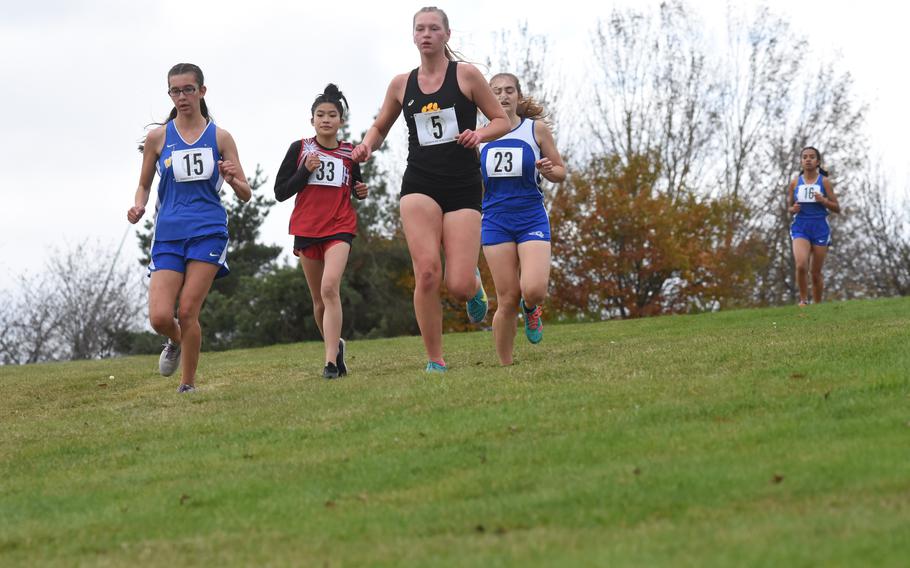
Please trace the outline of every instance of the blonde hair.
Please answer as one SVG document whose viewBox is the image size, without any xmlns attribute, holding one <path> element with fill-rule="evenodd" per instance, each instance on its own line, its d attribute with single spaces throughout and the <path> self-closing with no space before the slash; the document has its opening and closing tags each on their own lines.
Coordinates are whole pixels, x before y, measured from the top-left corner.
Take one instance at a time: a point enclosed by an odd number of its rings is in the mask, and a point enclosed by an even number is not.
<svg viewBox="0 0 910 568">
<path fill-rule="evenodd" d="M 548 115 L 543 105 L 531 97 L 525 97 L 522 92 L 519 78 L 513 74 L 504 72 L 494 75 L 490 80 L 490 85 L 496 78 L 508 78 L 514 82 L 519 98 L 518 106 L 516 110 L 516 115 L 522 118 L 529 118 L 535 120 L 542 120 L 546 119 Z"/>
<path fill-rule="evenodd" d="M 419 9 L 414 15 L 412 19 L 412 30 L 416 23 L 416 17 L 422 13 L 430 13 L 434 12 L 439 14 L 442 20 L 443 26 L 446 32 L 450 32 L 449 20 L 445 12 L 440 8 L 433 6 L 427 6 Z M 464 55 L 454 50 L 446 43 L 444 47 L 444 52 L 447 59 L 451 61 L 467 61 Z"/>
</svg>

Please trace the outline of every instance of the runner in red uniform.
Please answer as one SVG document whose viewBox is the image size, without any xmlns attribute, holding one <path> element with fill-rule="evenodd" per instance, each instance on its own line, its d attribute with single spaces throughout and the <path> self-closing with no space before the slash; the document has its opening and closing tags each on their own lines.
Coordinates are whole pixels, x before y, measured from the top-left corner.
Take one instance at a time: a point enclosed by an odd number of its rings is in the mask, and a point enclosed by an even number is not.
<svg viewBox="0 0 910 568">
<path fill-rule="evenodd" d="M 337 133 L 344 120 L 348 102 L 335 84 L 329 84 L 323 93 L 317 97 L 311 108 L 311 121 L 317 136 L 292 143 L 276 175 L 275 194 L 277 201 L 283 201 L 296 195 L 289 231 L 294 237 L 294 254 L 300 258 L 313 301 L 314 318 L 325 342 L 325 356 L 324 379 L 334 379 L 348 374 L 345 359 L 345 341 L 341 339 L 342 311 L 340 296 L 340 283 L 356 232 L 357 218 L 351 203 L 352 192 L 359 200 L 366 197 L 369 188 L 361 181 L 359 165 L 351 161 L 352 143 L 337 140 Z"/>
</svg>

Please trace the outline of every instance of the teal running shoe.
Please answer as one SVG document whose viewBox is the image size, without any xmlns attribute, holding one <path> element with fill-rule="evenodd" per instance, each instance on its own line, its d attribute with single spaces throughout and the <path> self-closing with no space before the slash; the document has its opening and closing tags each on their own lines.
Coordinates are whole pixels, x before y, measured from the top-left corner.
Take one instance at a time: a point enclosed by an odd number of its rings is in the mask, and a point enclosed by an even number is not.
<svg viewBox="0 0 910 568">
<path fill-rule="evenodd" d="M 488 298 L 481 281 L 481 285 L 479 290 L 475 296 L 466 303 L 466 309 L 470 322 L 476 324 L 482 322 L 486 316 L 488 309 Z M 475 268 L 475 275 L 480 279 L 480 274 L 479 269 Z"/>
<path fill-rule="evenodd" d="M 427 373 L 445 373 L 447 370 L 447 366 L 437 363 L 433 361 L 428 361 L 425 371 Z"/>
<path fill-rule="evenodd" d="M 542 339 L 543 332 L 542 331 L 543 324 L 541 315 L 542 313 L 540 305 L 536 306 L 529 312 L 522 298 L 521 305 L 524 316 L 524 320 L 525 334 L 530 343 L 534 344 L 538 344 Z"/>
</svg>

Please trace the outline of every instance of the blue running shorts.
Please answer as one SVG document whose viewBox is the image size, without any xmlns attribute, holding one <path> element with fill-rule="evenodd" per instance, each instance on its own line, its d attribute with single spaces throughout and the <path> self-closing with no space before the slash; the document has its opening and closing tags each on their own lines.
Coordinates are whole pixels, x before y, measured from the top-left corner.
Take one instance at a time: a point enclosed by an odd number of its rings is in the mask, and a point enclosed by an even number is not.
<svg viewBox="0 0 910 568">
<path fill-rule="evenodd" d="M 182 273 L 186 272 L 186 264 L 191 260 L 211 263 L 220 266 L 215 278 L 220 278 L 228 275 L 230 271 L 226 261 L 228 237 L 223 235 L 209 235 L 180 240 L 166 241 L 154 241 L 151 253 L 151 262 L 149 266 L 149 276 L 154 272 L 160 270 L 169 270 Z"/>
<path fill-rule="evenodd" d="M 487 246 L 510 242 L 521 243 L 533 240 L 550 241 L 551 236 L 549 220 L 545 209 L 542 205 L 538 208 L 516 212 L 484 212 L 482 219 L 482 245 Z"/>
<path fill-rule="evenodd" d="M 807 240 L 813 245 L 820 246 L 829 246 L 831 243 L 831 234 L 829 225 L 826 217 L 816 218 L 806 218 L 802 219 L 797 216 L 791 226 L 791 239 L 794 240 L 800 238 Z"/>
</svg>

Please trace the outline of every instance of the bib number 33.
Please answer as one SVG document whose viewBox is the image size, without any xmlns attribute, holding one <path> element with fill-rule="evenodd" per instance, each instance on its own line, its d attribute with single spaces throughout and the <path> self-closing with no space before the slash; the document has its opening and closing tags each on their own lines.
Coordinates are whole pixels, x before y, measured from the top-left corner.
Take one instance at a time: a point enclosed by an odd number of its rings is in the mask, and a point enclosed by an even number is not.
<svg viewBox="0 0 910 568">
<path fill-rule="evenodd" d="M 182 150 L 177 150 L 171 153 L 171 162 L 175 178 L 177 182 L 184 182 L 204 180 L 210 179 L 214 171 L 215 163 L 212 148 L 207 147 Z"/>
<path fill-rule="evenodd" d="M 331 156 L 319 155 L 320 164 L 310 175 L 308 183 L 315 185 L 321 185 L 335 187 L 342 187 L 344 180 L 344 165 L 343 160 Z"/>
</svg>

